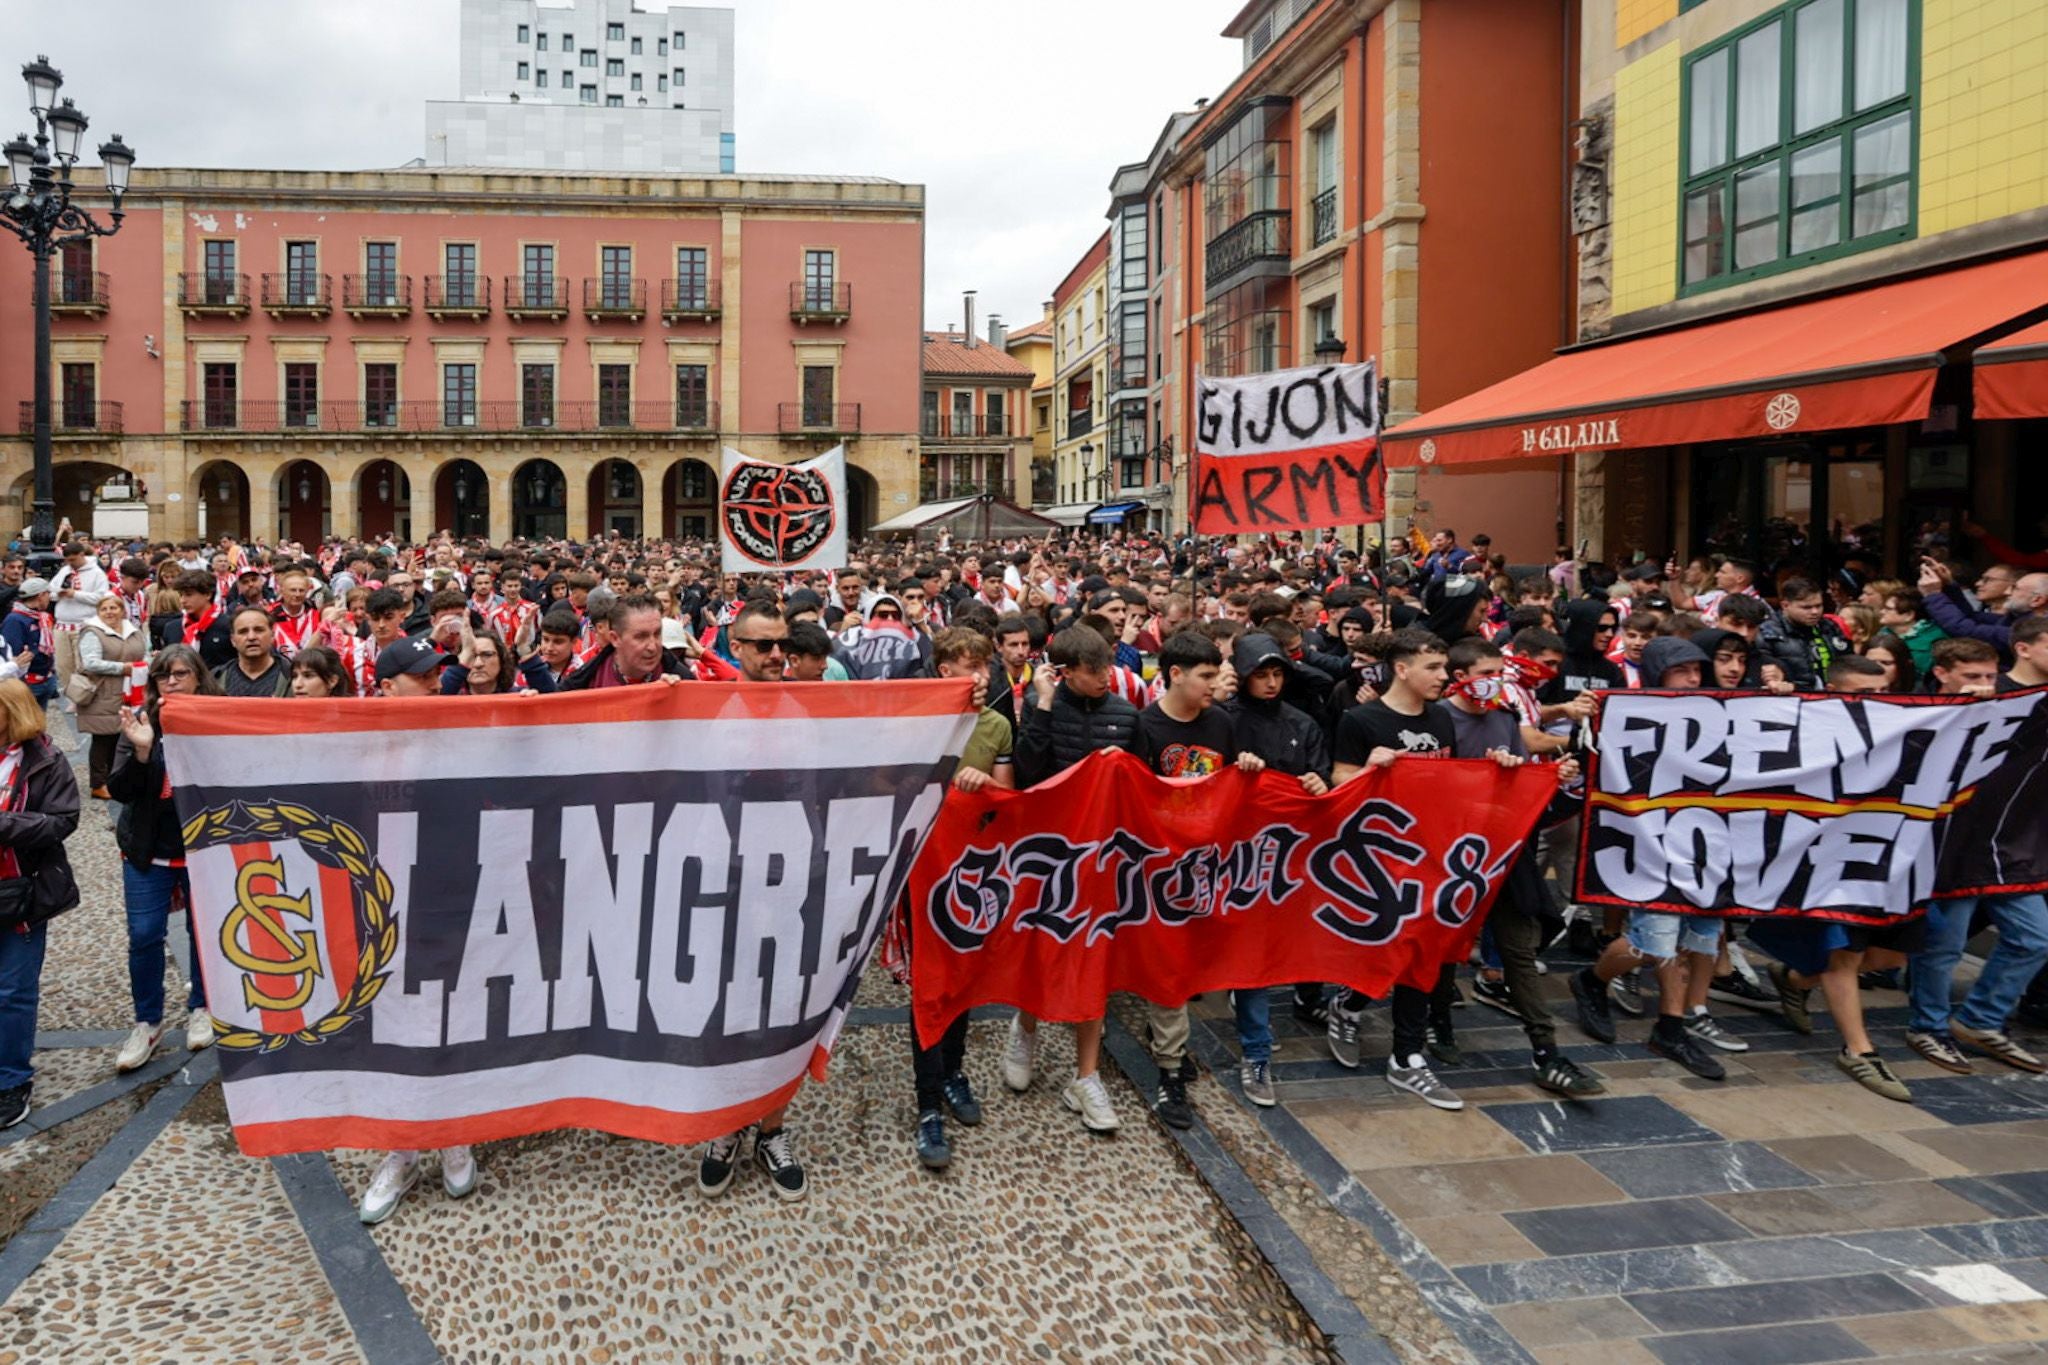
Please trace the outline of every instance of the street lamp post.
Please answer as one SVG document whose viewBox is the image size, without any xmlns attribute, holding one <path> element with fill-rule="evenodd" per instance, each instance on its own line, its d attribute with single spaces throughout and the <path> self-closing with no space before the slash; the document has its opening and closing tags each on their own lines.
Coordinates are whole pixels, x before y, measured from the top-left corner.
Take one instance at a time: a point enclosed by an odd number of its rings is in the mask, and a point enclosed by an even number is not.
<svg viewBox="0 0 2048 1365">
<path fill-rule="evenodd" d="M 78 161 L 89 119 L 68 99 L 57 101 L 62 75 L 41 55 L 21 68 L 37 129 L 32 143 L 24 133 L 4 145 L 11 190 L 0 210 L 0 224 L 19 238 L 34 257 L 34 345 L 33 444 L 35 485 L 28 560 L 31 571 L 46 576 L 56 564 L 52 449 L 50 261 L 65 244 L 117 233 L 123 217 L 121 205 L 135 156 L 118 134 L 98 149 L 112 206 L 108 226 L 72 202 L 72 169 Z"/>
</svg>

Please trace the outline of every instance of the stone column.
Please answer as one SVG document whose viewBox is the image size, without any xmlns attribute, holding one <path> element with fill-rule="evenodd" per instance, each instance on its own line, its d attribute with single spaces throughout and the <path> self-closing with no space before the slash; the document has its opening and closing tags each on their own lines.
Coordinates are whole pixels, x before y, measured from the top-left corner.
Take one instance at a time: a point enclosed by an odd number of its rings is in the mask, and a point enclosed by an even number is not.
<svg viewBox="0 0 2048 1365">
<path fill-rule="evenodd" d="M 645 539 L 658 539 L 664 534 L 664 512 L 662 498 L 665 467 L 657 457 L 645 457 L 635 462 L 641 488 L 641 536 Z"/>
<path fill-rule="evenodd" d="M 566 537 L 573 541 L 584 541 L 589 535 L 588 489 L 590 473 L 595 461 L 587 456 L 581 460 L 559 461 L 565 478 Z"/>
<path fill-rule="evenodd" d="M 410 489 L 410 523 L 406 536 L 401 538 L 417 544 L 436 531 L 434 503 L 434 479 L 432 466 L 424 459 L 414 454 L 403 461 Z"/>
</svg>

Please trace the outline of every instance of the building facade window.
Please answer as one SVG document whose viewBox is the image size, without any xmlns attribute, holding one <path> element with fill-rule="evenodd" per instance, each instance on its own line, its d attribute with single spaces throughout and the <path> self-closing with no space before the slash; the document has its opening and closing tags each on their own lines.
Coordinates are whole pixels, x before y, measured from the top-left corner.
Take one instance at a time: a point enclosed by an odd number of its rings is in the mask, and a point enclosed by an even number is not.
<svg viewBox="0 0 2048 1365">
<path fill-rule="evenodd" d="M 313 428 L 318 426 L 318 365 L 307 362 L 288 362 L 283 367 L 283 385 L 284 389 L 283 422 L 286 427 Z"/>
<path fill-rule="evenodd" d="M 1336 305 L 1333 300 L 1312 305 L 1309 316 L 1309 338 L 1311 347 L 1336 337 Z"/>
<path fill-rule="evenodd" d="M 824 312 L 833 310 L 836 278 L 836 253 L 828 249 L 811 249 L 804 252 L 804 294 L 805 310 L 811 312 Z"/>
<path fill-rule="evenodd" d="M 364 427 L 391 428 L 398 426 L 398 367 L 395 363 L 373 362 L 363 366 L 363 382 L 364 404 L 363 423 Z"/>
<path fill-rule="evenodd" d="M 925 389 L 922 394 L 922 434 L 929 439 L 941 435 L 940 402 L 940 392 L 935 389 Z"/>
<path fill-rule="evenodd" d="M 613 310 L 631 307 L 633 281 L 632 248 L 628 246 L 603 246 L 600 252 L 600 289 L 602 306 Z"/>
<path fill-rule="evenodd" d="M 1249 268 L 1264 262 L 1284 262 L 1291 257 L 1290 171 L 1291 145 L 1284 137 L 1286 107 L 1259 103 L 1236 118 L 1204 152 L 1205 285 L 1212 291 L 1227 288 Z"/>
<path fill-rule="evenodd" d="M 65 362 L 60 366 L 59 385 L 60 402 L 59 426 L 69 429 L 91 429 L 97 427 L 96 382 L 96 366 L 89 362 Z"/>
<path fill-rule="evenodd" d="M 1687 289 L 1743 280 L 1911 237 L 1914 223 L 1915 97 L 1911 75 L 1918 57 L 1917 0 L 1801 0 L 1687 58 L 1683 91 L 1685 179 L 1681 207 L 1680 284 Z"/>
<path fill-rule="evenodd" d="M 516 78 L 522 82 L 530 79 L 531 66 L 529 62 L 522 61 L 517 63 Z"/>
<path fill-rule="evenodd" d="M 606 61 L 606 75 L 613 78 L 622 77 L 625 73 L 625 65 L 623 59 L 611 58 Z"/>
<path fill-rule="evenodd" d="M 624 97 L 620 94 L 608 94 L 604 100 L 604 106 L 613 108 L 624 107 Z"/>
<path fill-rule="evenodd" d="M 566 91 L 575 88 L 575 77 L 573 71 L 565 69 L 560 74 L 560 88 Z"/>
<path fill-rule="evenodd" d="M 635 35 L 630 41 L 629 50 L 630 55 L 641 55 L 643 52 L 643 39 Z"/>
<path fill-rule="evenodd" d="M 1003 390 L 989 390 L 985 396 L 985 434 L 991 436 L 1003 436 L 1008 428 L 1006 417 L 1006 396 Z"/>
<path fill-rule="evenodd" d="M 1337 201 L 1339 174 L 1336 124 L 1334 116 L 1311 129 L 1309 135 L 1310 167 L 1313 178 L 1310 186 L 1311 246 L 1319 246 L 1335 238 L 1338 226 Z"/>
<path fill-rule="evenodd" d="M 318 302 L 319 286 L 318 243 L 311 241 L 289 241 L 285 244 L 286 302 L 294 305 L 305 306 Z"/>
<path fill-rule="evenodd" d="M 539 52 L 545 52 L 549 50 L 549 41 L 547 33 L 543 32 L 536 35 L 534 42 L 535 50 Z"/>
<path fill-rule="evenodd" d="M 599 425 L 607 427 L 628 427 L 632 425 L 632 366 L 627 364 L 608 364 L 599 364 L 597 377 Z"/>
<path fill-rule="evenodd" d="M 232 362 L 207 362 L 202 367 L 202 420 L 205 427 L 211 429 L 229 429 L 236 426 L 238 413 L 238 366 Z"/>
<path fill-rule="evenodd" d="M 584 49 L 579 52 L 579 66 L 586 68 L 596 68 L 598 64 L 598 55 L 595 49 Z"/>
<path fill-rule="evenodd" d="M 529 25 L 521 24 L 516 26 L 516 41 L 521 44 L 527 44 L 531 39 L 531 30 Z M 543 35 L 543 46 L 546 41 Z"/>
<path fill-rule="evenodd" d="M 575 51 L 575 42 L 573 34 L 565 32 L 560 35 L 560 50 L 565 54 Z"/>
<path fill-rule="evenodd" d="M 676 280 L 676 300 L 678 308 L 701 310 L 708 307 L 708 250 L 703 247 L 682 247 L 677 249 Z"/>
<path fill-rule="evenodd" d="M 664 73 L 657 75 L 657 92 L 668 90 L 668 78 Z"/>
<path fill-rule="evenodd" d="M 669 43 L 667 37 L 657 38 L 656 55 L 667 55 L 669 48 Z"/>
<path fill-rule="evenodd" d="M 675 386 L 676 426 L 686 429 L 705 429 L 709 427 L 708 366 L 701 364 L 679 364 L 674 367 Z"/>
<path fill-rule="evenodd" d="M 957 389 L 952 391 L 952 436 L 962 437 L 975 435 L 974 420 L 975 396 L 973 390 Z"/>
<path fill-rule="evenodd" d="M 1207 315 L 1211 320 L 1204 332 L 1204 373 L 1225 377 L 1267 372 L 1288 366 L 1291 352 L 1284 281 L 1255 277 L 1224 292 L 1209 304 Z"/>
<path fill-rule="evenodd" d="M 1121 214 L 1122 241 L 1119 254 L 1120 287 L 1125 292 L 1144 292 L 1148 283 L 1148 264 L 1149 252 L 1147 243 L 1149 216 L 1147 206 L 1140 202 L 1125 206 Z"/>
<path fill-rule="evenodd" d="M 533 428 L 552 427 L 555 423 L 555 365 L 548 363 L 529 362 L 521 365 L 521 426 Z"/>
<path fill-rule="evenodd" d="M 544 89 L 549 87 L 549 74 L 547 70 L 541 69 L 536 72 L 534 78 L 536 87 Z"/>
<path fill-rule="evenodd" d="M 550 302 L 554 291 L 555 271 L 554 247 L 550 244 L 525 244 L 522 249 L 522 281 L 524 296 L 530 306 Z"/>
<path fill-rule="evenodd" d="M 625 26 L 621 23 L 608 23 L 607 28 L 607 40 L 613 42 L 623 41 L 625 37 Z"/>
<path fill-rule="evenodd" d="M 443 302 L 448 307 L 468 308 L 476 306 L 478 297 L 477 274 L 477 245 L 473 243 L 449 243 L 444 246 Z"/>
<path fill-rule="evenodd" d="M 451 427 L 470 427 L 477 425 L 478 413 L 477 365 L 473 362 L 445 363 L 442 367 L 443 425 Z"/>
<path fill-rule="evenodd" d="M 59 248 L 56 278 L 57 289 L 56 300 L 65 303 L 84 303 L 92 300 L 94 291 L 94 260 L 93 243 L 89 240 L 73 240 L 62 243 Z"/>
<path fill-rule="evenodd" d="M 221 305 L 234 303 L 238 285 L 237 266 L 237 243 L 231 239 L 208 239 L 203 243 L 202 254 L 205 301 L 210 304 Z"/>
<path fill-rule="evenodd" d="M 807 427 L 829 427 L 834 423 L 835 375 L 831 366 L 804 366 L 801 375 L 801 404 L 802 424 Z"/>
<path fill-rule="evenodd" d="M 635 72 L 629 77 L 629 90 L 638 91 L 643 89 L 643 78 L 641 73 Z"/>
<path fill-rule="evenodd" d="M 686 34 L 682 31 L 674 31 L 671 40 L 672 50 L 679 52 L 686 49 Z"/>
<path fill-rule="evenodd" d="M 673 69 L 671 75 L 672 85 L 679 88 L 685 85 L 685 69 L 678 67 Z"/>
<path fill-rule="evenodd" d="M 587 84 L 579 87 L 579 103 L 595 106 L 598 102 L 598 91 L 596 86 Z"/>
</svg>

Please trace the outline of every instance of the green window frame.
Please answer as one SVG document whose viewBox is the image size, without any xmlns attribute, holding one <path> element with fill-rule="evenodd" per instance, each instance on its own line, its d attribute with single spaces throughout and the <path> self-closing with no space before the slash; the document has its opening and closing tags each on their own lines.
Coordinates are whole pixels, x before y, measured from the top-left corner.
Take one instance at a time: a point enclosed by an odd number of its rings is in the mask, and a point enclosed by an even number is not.
<svg viewBox="0 0 2048 1365">
<path fill-rule="evenodd" d="M 1680 297 L 1715 289 L 1913 238 L 1917 232 L 1917 196 L 1920 0 L 1796 0 L 1687 55 L 1681 84 L 1679 229 L 1676 268 Z"/>
</svg>

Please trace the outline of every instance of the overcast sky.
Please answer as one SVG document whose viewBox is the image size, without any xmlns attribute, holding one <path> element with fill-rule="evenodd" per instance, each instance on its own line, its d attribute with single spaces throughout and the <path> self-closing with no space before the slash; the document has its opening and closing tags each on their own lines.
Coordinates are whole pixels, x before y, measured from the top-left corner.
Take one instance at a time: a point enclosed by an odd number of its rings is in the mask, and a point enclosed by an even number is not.
<svg viewBox="0 0 2048 1365">
<path fill-rule="evenodd" d="M 881 175 L 928 186 L 926 323 L 958 318 L 961 290 L 978 289 L 978 317 L 998 311 L 1014 326 L 1036 319 L 1057 282 L 1105 226 L 1108 181 L 1117 165 L 1145 157 L 1169 113 L 1219 92 L 1238 70 L 1238 43 L 1218 35 L 1242 0 L 1053 0 L 991 4 L 943 0 L 736 0 L 736 146 L 741 173 L 801 172 Z M 147 165 L 351 169 L 398 165 L 424 153 L 424 100 L 457 96 L 458 0 L 0 0 L 0 29 L 15 45 L 0 60 L 15 65 L 42 51 L 66 74 L 66 91 L 90 117 L 89 146 L 119 131 Z"/>
</svg>

